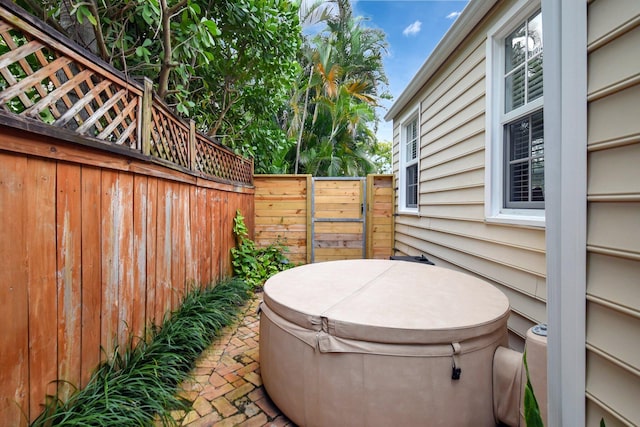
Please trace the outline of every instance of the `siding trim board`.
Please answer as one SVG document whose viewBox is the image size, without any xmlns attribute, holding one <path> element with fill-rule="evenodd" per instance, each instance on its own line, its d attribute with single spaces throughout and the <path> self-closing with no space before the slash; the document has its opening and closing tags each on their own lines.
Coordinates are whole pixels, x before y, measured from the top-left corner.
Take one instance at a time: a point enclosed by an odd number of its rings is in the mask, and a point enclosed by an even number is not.
<svg viewBox="0 0 640 427">
<path fill-rule="evenodd" d="M 549 333 L 548 342 L 548 421 L 550 425 L 585 425 L 586 354 L 586 250 L 587 209 L 586 198 L 587 166 L 586 159 L 587 137 L 587 57 L 586 53 L 587 35 L 587 3 L 583 0 L 570 0 L 559 2 L 552 0 L 542 0 L 543 25 L 546 39 L 544 69 L 546 94 L 556 94 L 546 98 L 544 111 L 546 150 L 545 179 L 547 186 L 547 274 Z M 552 141 L 563 141 L 553 145 Z"/>
</svg>

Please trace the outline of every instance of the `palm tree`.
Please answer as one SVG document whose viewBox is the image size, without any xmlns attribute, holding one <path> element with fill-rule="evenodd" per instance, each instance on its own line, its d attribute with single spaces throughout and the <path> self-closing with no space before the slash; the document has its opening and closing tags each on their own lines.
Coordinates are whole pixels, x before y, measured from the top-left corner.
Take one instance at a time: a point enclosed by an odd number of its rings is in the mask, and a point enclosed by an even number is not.
<svg viewBox="0 0 640 427">
<path fill-rule="evenodd" d="M 326 28 L 312 38 L 308 37 L 300 61 L 304 70 L 299 79 L 299 87 L 292 93 L 288 127 L 289 136 L 297 138 L 295 155 L 290 155 L 296 174 L 300 169 L 315 175 L 360 175 L 374 170 L 374 165 L 370 158 L 375 152 L 376 139 L 372 129 L 377 123 L 375 108 L 380 97 L 386 95 L 380 88 L 387 82 L 383 67 L 382 56 L 385 50 L 384 33 L 362 26 L 360 21 L 353 18 L 349 0 L 333 0 L 334 14 L 323 12 L 322 16 L 326 21 Z"/>
</svg>

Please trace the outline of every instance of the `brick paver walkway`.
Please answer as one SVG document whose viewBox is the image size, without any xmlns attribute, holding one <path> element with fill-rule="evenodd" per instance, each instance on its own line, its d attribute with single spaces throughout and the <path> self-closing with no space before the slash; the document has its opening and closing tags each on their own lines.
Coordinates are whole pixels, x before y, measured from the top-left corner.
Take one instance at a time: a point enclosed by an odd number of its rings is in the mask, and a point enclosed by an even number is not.
<svg viewBox="0 0 640 427">
<path fill-rule="evenodd" d="M 266 394 L 260 377 L 258 340 L 259 330 L 258 306 L 263 297 L 259 292 L 245 306 L 236 324 L 225 329 L 221 337 L 203 353 L 192 373 L 192 379 L 183 384 L 181 395 L 194 403 L 189 412 L 179 411 L 173 415 L 180 425 L 192 427 L 227 426 L 253 427 L 264 426 L 295 426 L 275 406 Z"/>
</svg>

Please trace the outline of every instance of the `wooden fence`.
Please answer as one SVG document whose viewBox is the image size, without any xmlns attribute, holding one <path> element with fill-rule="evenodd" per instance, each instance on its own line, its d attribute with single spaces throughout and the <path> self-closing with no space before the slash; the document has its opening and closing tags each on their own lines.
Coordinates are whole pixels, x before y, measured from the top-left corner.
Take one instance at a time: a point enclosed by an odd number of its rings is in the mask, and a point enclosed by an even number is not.
<svg viewBox="0 0 640 427">
<path fill-rule="evenodd" d="M 231 274 L 229 250 L 234 244 L 232 229 L 235 210 L 240 209 L 247 219 L 249 229 L 253 228 L 253 189 L 210 181 L 137 160 L 28 134 L 0 126 L 0 287 L 0 324 L 4 325 L 0 339 L 0 425 L 25 425 L 22 410 L 31 420 L 41 412 L 45 396 L 55 391 L 54 379 L 65 380 L 76 386 L 84 386 L 103 355 L 101 348 L 109 355 L 117 344 L 124 345 L 130 335 L 142 336 L 146 325 L 160 322 L 167 311 L 177 307 L 189 285 L 210 283 Z"/>
<path fill-rule="evenodd" d="M 367 192 L 368 190 L 367 198 L 368 202 L 367 207 L 367 227 L 366 231 L 367 239 L 367 258 L 380 259 L 386 259 L 394 254 L 394 219 L 393 215 L 395 198 L 394 193 L 394 179 L 393 175 L 368 175 Z"/>
<path fill-rule="evenodd" d="M 321 198 L 317 202 L 332 201 L 329 207 L 335 211 L 329 216 L 354 216 L 354 212 L 346 212 L 346 208 L 352 211 L 353 199 L 357 208 L 356 216 L 360 211 L 360 199 L 366 200 L 366 208 L 365 229 L 360 225 L 359 231 L 366 242 L 365 257 L 385 259 L 393 254 L 393 175 L 368 175 L 366 181 L 366 197 L 362 194 L 344 195 L 343 180 L 339 181 L 332 187 L 330 181 L 324 181 L 319 195 L 314 195 L 312 189 L 313 178 L 309 175 L 256 175 L 254 179 L 255 191 L 255 239 L 258 245 L 264 247 L 278 240 L 285 244 L 289 250 L 288 256 L 292 262 L 298 264 L 312 262 L 312 247 L 322 247 L 322 259 L 334 259 L 330 245 L 312 241 L 312 207 L 315 196 Z M 352 252 L 349 256 L 362 257 L 362 249 L 353 250 L 348 247 L 353 239 L 349 239 L 334 247 L 340 259 L 345 259 L 345 249 Z M 323 223 L 324 228 L 332 224 Z M 332 235 L 345 234 L 337 232 Z M 338 200 L 345 197 L 349 200 Z M 334 243 L 340 241 L 333 238 Z M 353 224 L 345 223 L 348 227 Z"/>
<path fill-rule="evenodd" d="M 148 324 L 158 324 L 167 313 L 178 306 L 189 287 L 209 284 L 231 274 L 230 249 L 234 245 L 233 220 L 236 209 L 240 209 L 252 231 L 254 214 L 251 161 L 238 156 L 225 147 L 195 132 L 193 123 L 185 123 L 153 96 L 149 81 L 142 86 L 78 48 L 54 31 L 25 14 L 9 1 L 0 0 L 0 225 L 0 325 L 0 425 L 15 426 L 25 425 L 40 413 L 47 394 L 55 394 L 57 379 L 79 387 L 86 384 L 93 369 L 119 345 L 125 345 L 130 336 L 142 337 Z M 63 397 L 72 387 L 61 382 Z"/>
<path fill-rule="evenodd" d="M 311 199 L 307 197 L 311 188 L 311 175 L 255 175 L 254 179 L 255 191 L 255 242 L 260 247 L 265 247 L 277 241 L 286 245 L 289 251 L 287 255 L 291 262 L 297 264 L 304 264 L 310 262 L 310 253 L 307 249 L 307 243 L 311 241 L 310 232 L 311 232 L 310 223 Z"/>
</svg>

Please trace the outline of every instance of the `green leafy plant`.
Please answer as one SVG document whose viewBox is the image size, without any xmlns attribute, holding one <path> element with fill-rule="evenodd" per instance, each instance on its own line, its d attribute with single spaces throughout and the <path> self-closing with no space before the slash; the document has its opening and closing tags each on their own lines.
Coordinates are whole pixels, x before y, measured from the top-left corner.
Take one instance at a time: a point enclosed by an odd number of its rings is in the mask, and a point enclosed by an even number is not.
<svg viewBox="0 0 640 427">
<path fill-rule="evenodd" d="M 250 287 L 242 280 L 236 279 L 219 284 L 216 288 L 195 289 L 186 295 L 182 305 L 163 321 L 161 328 L 151 328 L 149 341 L 131 338 L 126 349 L 116 349 L 110 359 L 99 366 L 84 389 L 75 391 L 64 403 L 58 396 L 51 396 L 43 413 L 33 422 L 32 426 L 104 426 L 127 425 L 154 426 L 158 421 L 164 425 L 172 425 L 176 423 L 170 415 L 171 410 L 188 408 L 187 402 L 176 396 L 177 386 L 186 378 L 193 367 L 196 359 L 220 332 L 222 328 L 234 320 L 241 305 L 247 300 L 251 293 Z"/>
<path fill-rule="evenodd" d="M 524 416 L 527 427 L 542 427 L 544 426 L 540 412 L 539 406 L 531 384 L 527 360 L 525 351 L 523 359 L 526 375 L 526 381 L 524 400 Z"/>
<path fill-rule="evenodd" d="M 242 279 L 255 289 L 263 285 L 268 278 L 277 273 L 292 267 L 292 265 L 284 254 L 287 249 L 283 244 L 278 241 L 266 247 L 262 248 L 257 247 L 254 241 L 249 238 L 248 230 L 240 210 L 237 210 L 234 220 L 234 224 L 233 231 L 236 237 L 237 246 L 231 249 L 233 269 L 236 276 Z"/>
</svg>

